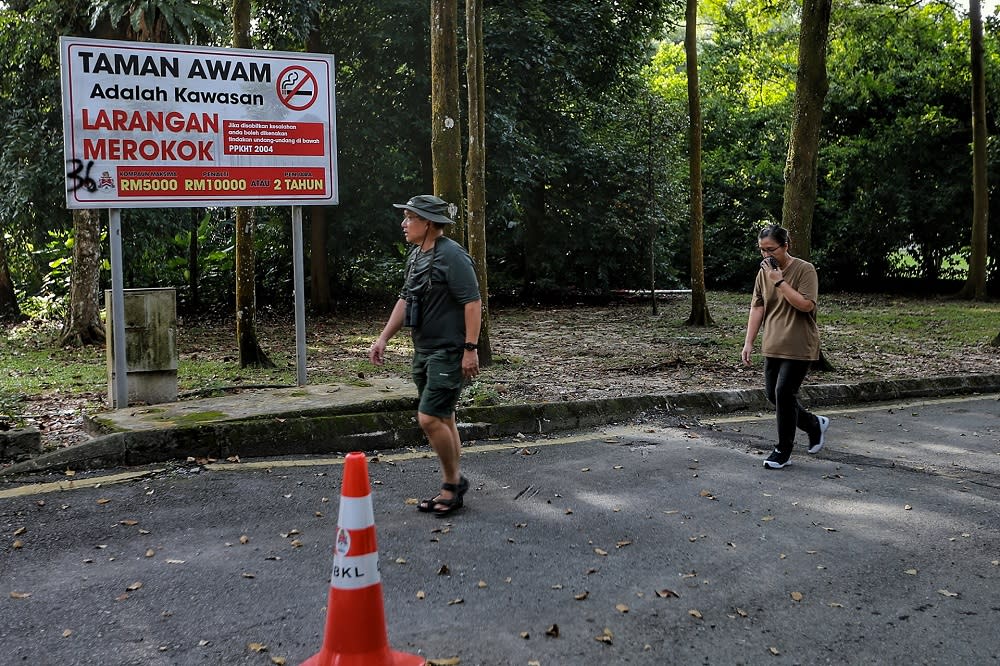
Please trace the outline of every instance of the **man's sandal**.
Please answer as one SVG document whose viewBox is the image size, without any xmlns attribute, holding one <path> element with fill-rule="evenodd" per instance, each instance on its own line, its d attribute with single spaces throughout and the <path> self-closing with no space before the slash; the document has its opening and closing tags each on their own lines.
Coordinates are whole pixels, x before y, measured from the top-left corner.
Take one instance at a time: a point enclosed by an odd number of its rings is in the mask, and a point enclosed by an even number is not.
<svg viewBox="0 0 1000 666">
<path fill-rule="evenodd" d="M 463 498 L 469 487 L 469 483 L 465 477 L 460 477 L 459 484 L 442 483 L 441 489 L 453 493 L 453 497 L 449 499 L 441 498 L 439 495 L 433 498 L 425 499 L 418 503 L 417 508 L 419 512 L 432 513 L 442 516 L 447 514 L 462 507 L 464 503 Z M 446 508 L 438 509 L 434 507 L 439 505 Z"/>
</svg>

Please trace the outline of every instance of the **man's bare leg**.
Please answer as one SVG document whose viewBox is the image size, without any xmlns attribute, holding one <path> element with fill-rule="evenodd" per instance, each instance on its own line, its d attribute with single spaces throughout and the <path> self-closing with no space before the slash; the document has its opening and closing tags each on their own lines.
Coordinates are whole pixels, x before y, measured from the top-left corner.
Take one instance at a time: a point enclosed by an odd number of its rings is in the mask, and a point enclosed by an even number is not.
<svg viewBox="0 0 1000 666">
<path fill-rule="evenodd" d="M 459 461 L 461 449 L 461 443 L 454 414 L 449 418 L 438 417 L 418 412 L 418 422 L 428 439 L 430 445 L 438 457 L 441 465 L 443 483 L 458 485 L 460 481 Z M 456 493 L 441 488 L 437 497 L 444 499 L 452 499 Z"/>
</svg>

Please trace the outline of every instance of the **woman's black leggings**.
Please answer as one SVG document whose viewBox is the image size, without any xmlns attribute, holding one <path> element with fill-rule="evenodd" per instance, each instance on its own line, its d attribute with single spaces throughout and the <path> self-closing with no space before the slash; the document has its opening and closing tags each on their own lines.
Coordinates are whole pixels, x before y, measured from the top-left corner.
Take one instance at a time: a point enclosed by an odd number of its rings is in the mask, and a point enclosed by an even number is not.
<svg viewBox="0 0 1000 666">
<path fill-rule="evenodd" d="M 764 362 L 765 389 L 767 399 L 775 405 L 778 435 L 777 449 L 783 453 L 791 452 L 794 444 L 796 427 L 808 433 L 816 430 L 818 423 L 817 417 L 803 408 L 797 398 L 798 392 L 812 362 L 807 361 L 765 357 Z"/>
</svg>

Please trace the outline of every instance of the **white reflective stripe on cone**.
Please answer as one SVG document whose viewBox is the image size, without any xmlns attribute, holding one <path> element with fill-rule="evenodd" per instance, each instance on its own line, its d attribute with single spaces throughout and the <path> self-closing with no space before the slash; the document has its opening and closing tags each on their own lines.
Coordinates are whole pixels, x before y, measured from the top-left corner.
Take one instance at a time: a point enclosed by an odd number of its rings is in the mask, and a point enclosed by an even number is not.
<svg viewBox="0 0 1000 666">
<path fill-rule="evenodd" d="M 357 530 L 366 528 L 374 525 L 374 516 L 371 495 L 361 498 L 341 497 L 340 504 L 338 522 L 338 527 L 351 530 Z"/>
<path fill-rule="evenodd" d="M 335 556 L 330 585 L 333 588 L 344 590 L 356 590 L 381 583 L 377 552 L 365 555 L 349 557 Z"/>
</svg>

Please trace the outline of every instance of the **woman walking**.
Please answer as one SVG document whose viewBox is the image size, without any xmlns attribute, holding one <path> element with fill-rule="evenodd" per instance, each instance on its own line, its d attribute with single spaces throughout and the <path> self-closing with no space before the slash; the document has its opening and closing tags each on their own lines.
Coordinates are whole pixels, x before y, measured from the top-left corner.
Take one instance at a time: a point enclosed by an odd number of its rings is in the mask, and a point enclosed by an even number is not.
<svg viewBox="0 0 1000 666">
<path fill-rule="evenodd" d="M 761 230 L 758 236 L 758 246 L 763 257 L 754 287 L 744 344 L 741 355 L 744 364 L 750 366 L 754 342 L 762 326 L 764 330 L 762 346 L 766 398 L 775 405 L 778 437 L 774 450 L 764 462 L 765 468 L 779 469 L 789 465 L 797 427 L 809 435 L 808 453 L 815 454 L 823 448 L 829 418 L 810 413 L 798 402 L 798 392 L 812 362 L 819 358 L 819 334 L 816 322 L 816 307 L 818 295 L 818 278 L 813 264 L 789 255 L 789 239 L 787 230 L 777 225 L 771 225 Z"/>
</svg>

